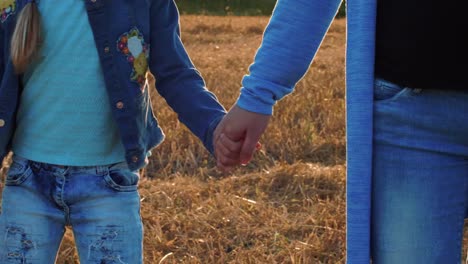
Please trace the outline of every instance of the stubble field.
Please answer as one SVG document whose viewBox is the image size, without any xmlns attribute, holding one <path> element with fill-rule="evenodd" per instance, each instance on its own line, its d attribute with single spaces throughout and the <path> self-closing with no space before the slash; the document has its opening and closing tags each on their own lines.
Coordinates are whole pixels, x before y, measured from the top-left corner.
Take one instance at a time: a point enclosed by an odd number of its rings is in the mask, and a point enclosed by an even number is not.
<svg viewBox="0 0 468 264">
<path fill-rule="evenodd" d="M 141 210 L 145 231 L 145 263 L 344 263 L 345 247 L 345 105 L 344 74 L 345 21 L 341 19 L 334 22 L 308 74 L 298 85 L 294 93 L 283 100 L 275 108 L 275 112 L 267 131 L 262 138 L 263 150 L 257 153 L 252 163 L 226 175 L 216 170 L 214 160 L 195 137 L 178 121 L 176 116 L 156 92 L 151 96 L 155 112 L 167 136 L 165 142 L 155 151 L 140 183 Z M 248 68 L 260 43 L 263 30 L 268 21 L 267 17 L 225 17 L 181 16 L 182 38 L 193 61 L 204 77 L 208 88 L 216 94 L 227 109 L 234 103 L 238 95 L 242 76 L 248 72 Z M 71 230 L 67 230 L 59 255 L 58 263 L 79 263 L 73 243 Z"/>
</svg>

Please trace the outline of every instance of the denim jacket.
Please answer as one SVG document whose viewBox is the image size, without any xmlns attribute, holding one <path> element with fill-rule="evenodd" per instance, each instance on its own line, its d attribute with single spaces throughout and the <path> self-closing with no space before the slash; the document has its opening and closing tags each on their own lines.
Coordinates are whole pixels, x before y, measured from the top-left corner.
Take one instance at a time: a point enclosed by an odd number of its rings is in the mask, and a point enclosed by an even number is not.
<svg viewBox="0 0 468 264">
<path fill-rule="evenodd" d="M 180 39 L 179 16 L 174 0 L 84 0 L 89 20 L 93 33 L 113 114 L 126 152 L 126 160 L 130 169 L 136 170 L 145 166 L 148 152 L 163 141 L 164 135 L 152 111 L 145 74 L 148 69 L 156 77 L 156 88 L 172 109 L 178 114 L 179 120 L 187 126 L 204 144 L 207 149 L 212 152 L 212 135 L 215 128 L 225 113 L 225 109 L 220 105 L 215 96 L 206 89 L 204 81 L 188 56 Z M 0 63 L 0 162 L 11 149 L 11 142 L 15 129 L 15 120 L 22 88 L 21 75 L 16 75 L 9 54 L 11 38 L 17 16 L 28 0 L 6 0 L 0 2 Z M 140 51 L 139 55 L 131 53 L 135 46 Z"/>
</svg>

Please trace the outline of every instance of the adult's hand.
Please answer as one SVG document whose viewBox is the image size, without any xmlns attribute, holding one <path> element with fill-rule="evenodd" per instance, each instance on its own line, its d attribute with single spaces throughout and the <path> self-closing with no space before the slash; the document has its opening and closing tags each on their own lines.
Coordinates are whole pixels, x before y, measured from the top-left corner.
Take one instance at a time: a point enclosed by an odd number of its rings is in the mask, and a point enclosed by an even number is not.
<svg viewBox="0 0 468 264">
<path fill-rule="evenodd" d="M 254 152 L 259 146 L 259 139 L 265 130 L 269 122 L 271 115 L 260 114 L 244 110 L 235 105 L 223 119 L 217 127 L 214 133 L 214 139 L 215 153 L 218 163 L 218 167 L 225 169 L 241 164 L 247 164 L 251 159 Z"/>
</svg>

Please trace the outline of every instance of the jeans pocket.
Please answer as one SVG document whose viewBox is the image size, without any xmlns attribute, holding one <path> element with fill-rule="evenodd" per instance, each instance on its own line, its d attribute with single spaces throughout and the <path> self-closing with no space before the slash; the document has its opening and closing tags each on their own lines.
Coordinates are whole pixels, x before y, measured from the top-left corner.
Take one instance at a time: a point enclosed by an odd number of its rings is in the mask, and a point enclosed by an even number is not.
<svg viewBox="0 0 468 264">
<path fill-rule="evenodd" d="M 121 192 L 127 192 L 136 191 L 138 188 L 138 183 L 140 177 L 138 171 L 131 171 L 127 165 L 125 161 L 120 163 L 114 164 L 109 167 L 108 173 L 104 176 L 104 180 L 107 186 L 116 191 Z"/>
<path fill-rule="evenodd" d="M 402 97 L 404 97 L 412 94 L 413 89 L 411 88 L 402 86 L 382 79 L 376 79 L 374 83 L 374 101 L 392 101 Z"/>
<path fill-rule="evenodd" d="M 25 182 L 32 174 L 32 171 L 29 165 L 29 161 L 26 159 L 17 156 L 13 156 L 12 162 L 7 173 L 5 181 L 5 185 L 14 186 L 18 186 Z"/>
</svg>

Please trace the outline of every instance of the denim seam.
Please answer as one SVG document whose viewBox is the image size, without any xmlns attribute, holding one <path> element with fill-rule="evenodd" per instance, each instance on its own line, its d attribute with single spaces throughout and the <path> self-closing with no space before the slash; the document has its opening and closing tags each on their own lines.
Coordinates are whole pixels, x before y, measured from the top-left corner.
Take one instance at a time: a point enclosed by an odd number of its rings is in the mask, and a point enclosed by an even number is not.
<svg viewBox="0 0 468 264">
<path fill-rule="evenodd" d="M 116 191 L 121 192 L 130 192 L 137 191 L 138 189 L 138 185 L 122 186 L 115 183 L 110 176 L 110 174 L 106 174 L 105 176 L 104 174 L 104 180 L 109 187 Z"/>
<path fill-rule="evenodd" d="M 22 169 L 22 170 L 26 170 L 20 174 L 22 175 L 15 179 L 11 179 L 7 174 L 7 176 L 5 180 L 5 184 L 7 185 L 11 185 L 16 186 L 20 185 L 26 181 L 33 173 L 31 169 L 28 167 L 23 166 Z"/>
</svg>

